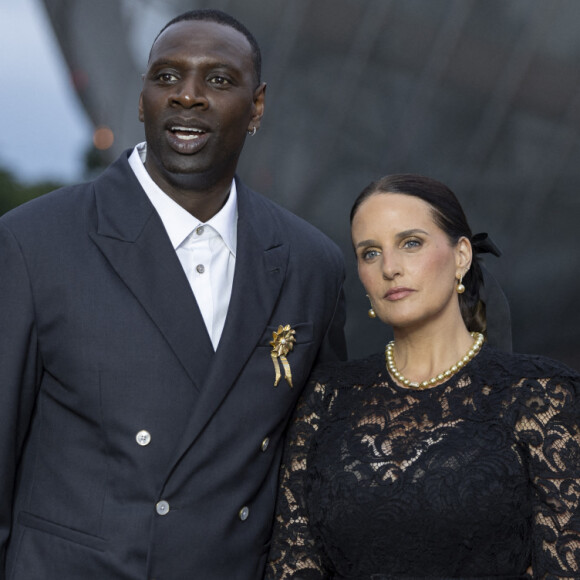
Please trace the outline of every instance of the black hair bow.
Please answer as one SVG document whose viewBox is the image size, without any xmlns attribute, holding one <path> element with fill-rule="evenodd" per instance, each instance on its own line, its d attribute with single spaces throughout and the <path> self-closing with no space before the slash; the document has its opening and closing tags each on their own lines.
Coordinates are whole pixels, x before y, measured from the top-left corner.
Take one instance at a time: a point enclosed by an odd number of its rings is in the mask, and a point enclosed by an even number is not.
<svg viewBox="0 0 580 580">
<path fill-rule="evenodd" d="M 480 253 L 490 253 L 498 257 L 500 257 L 502 253 L 499 249 L 491 239 L 487 233 L 484 232 L 473 235 L 471 239 L 471 244 L 475 252 Z"/>
<path fill-rule="evenodd" d="M 479 261 L 484 282 L 480 288 L 480 298 L 486 307 L 487 331 L 487 342 L 495 347 L 508 352 L 512 352 L 511 318 L 509 304 L 505 295 L 500 285 L 495 278 L 482 262 Z M 475 254 L 490 253 L 497 257 L 501 257 L 501 252 L 490 238 L 487 233 L 479 233 L 471 237 L 471 243 Z"/>
</svg>

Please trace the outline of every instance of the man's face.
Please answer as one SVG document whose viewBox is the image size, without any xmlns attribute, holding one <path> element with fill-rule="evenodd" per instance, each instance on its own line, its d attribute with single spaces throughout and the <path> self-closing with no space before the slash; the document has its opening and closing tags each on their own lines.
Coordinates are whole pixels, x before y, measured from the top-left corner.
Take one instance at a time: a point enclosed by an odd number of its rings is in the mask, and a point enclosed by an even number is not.
<svg viewBox="0 0 580 580">
<path fill-rule="evenodd" d="M 232 180 L 247 132 L 254 126 L 258 127 L 263 113 L 265 85 L 257 86 L 250 45 L 244 35 L 229 26 L 207 21 L 183 21 L 172 25 L 162 33 L 153 46 L 139 102 L 139 118 L 144 123 L 147 146 L 146 168 L 153 179 L 162 189 L 176 187 L 196 190 L 205 190 L 221 182 L 227 183 Z"/>
</svg>

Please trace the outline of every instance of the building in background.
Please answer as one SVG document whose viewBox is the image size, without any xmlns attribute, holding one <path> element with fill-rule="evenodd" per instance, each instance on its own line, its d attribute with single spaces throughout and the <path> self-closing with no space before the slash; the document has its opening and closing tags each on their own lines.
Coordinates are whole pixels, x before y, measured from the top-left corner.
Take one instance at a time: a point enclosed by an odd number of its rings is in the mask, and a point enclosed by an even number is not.
<svg viewBox="0 0 580 580">
<path fill-rule="evenodd" d="M 160 27 L 171 17 L 190 8 L 220 8 L 236 16 L 256 34 L 264 54 L 264 78 L 268 83 L 266 115 L 260 133 L 247 143 L 239 170 L 247 183 L 320 227 L 343 247 L 348 265 L 348 337 L 351 357 L 382 349 L 388 337 L 383 326 L 366 318 L 367 302 L 358 279 L 349 239 L 348 215 L 352 201 L 368 182 L 387 173 L 410 172 L 432 176 L 450 185 L 462 201 L 475 232 L 486 230 L 505 253 L 501 259 L 490 258 L 485 263 L 502 283 L 511 305 L 515 350 L 549 355 L 580 369 L 580 310 L 576 301 L 580 286 L 580 244 L 577 233 L 580 216 L 580 76 L 577 69 L 580 61 L 580 2 L 569 0 L 190 0 L 43 0 L 72 76 L 76 91 L 95 127 L 95 143 L 106 161 L 144 137 L 137 116 L 137 100 L 149 45 Z"/>
</svg>

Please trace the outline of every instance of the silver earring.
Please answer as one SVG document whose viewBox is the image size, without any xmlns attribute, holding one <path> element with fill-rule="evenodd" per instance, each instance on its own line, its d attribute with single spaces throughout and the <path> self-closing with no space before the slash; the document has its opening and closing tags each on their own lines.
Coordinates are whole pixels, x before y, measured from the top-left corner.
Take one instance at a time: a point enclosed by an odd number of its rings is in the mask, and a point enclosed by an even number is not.
<svg viewBox="0 0 580 580">
<path fill-rule="evenodd" d="M 373 319 L 376 318 L 376 312 L 375 312 L 371 301 L 371 306 L 367 313 L 369 318 Z M 369 300 L 370 302 L 370 297 L 367 295 L 366 295 Z"/>
<path fill-rule="evenodd" d="M 256 126 L 253 126 L 252 129 L 247 131 L 248 135 L 250 136 L 254 136 L 256 134 L 257 130 Z"/>
</svg>

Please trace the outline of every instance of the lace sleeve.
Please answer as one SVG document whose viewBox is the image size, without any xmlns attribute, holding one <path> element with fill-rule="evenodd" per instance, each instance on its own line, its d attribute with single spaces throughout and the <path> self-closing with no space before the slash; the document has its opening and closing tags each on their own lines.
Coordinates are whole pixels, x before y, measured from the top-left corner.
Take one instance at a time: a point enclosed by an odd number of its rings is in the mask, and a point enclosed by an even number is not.
<svg viewBox="0 0 580 580">
<path fill-rule="evenodd" d="M 313 437 L 319 429 L 322 405 L 326 389 L 313 377 L 296 408 L 287 436 L 281 471 L 273 535 L 266 572 L 265 580 L 321 580 L 326 578 L 321 551 L 311 528 L 307 506 L 306 476 L 308 468 L 308 454 Z"/>
<path fill-rule="evenodd" d="M 526 447 L 529 460 L 531 482 L 534 490 L 534 553 L 532 559 L 533 577 L 539 579 L 580 578 L 580 399 L 579 395 L 580 383 L 577 376 L 560 378 L 556 377 L 535 380 L 525 379 L 519 385 L 524 391 L 523 407 L 516 429 L 519 440 Z"/>
</svg>

